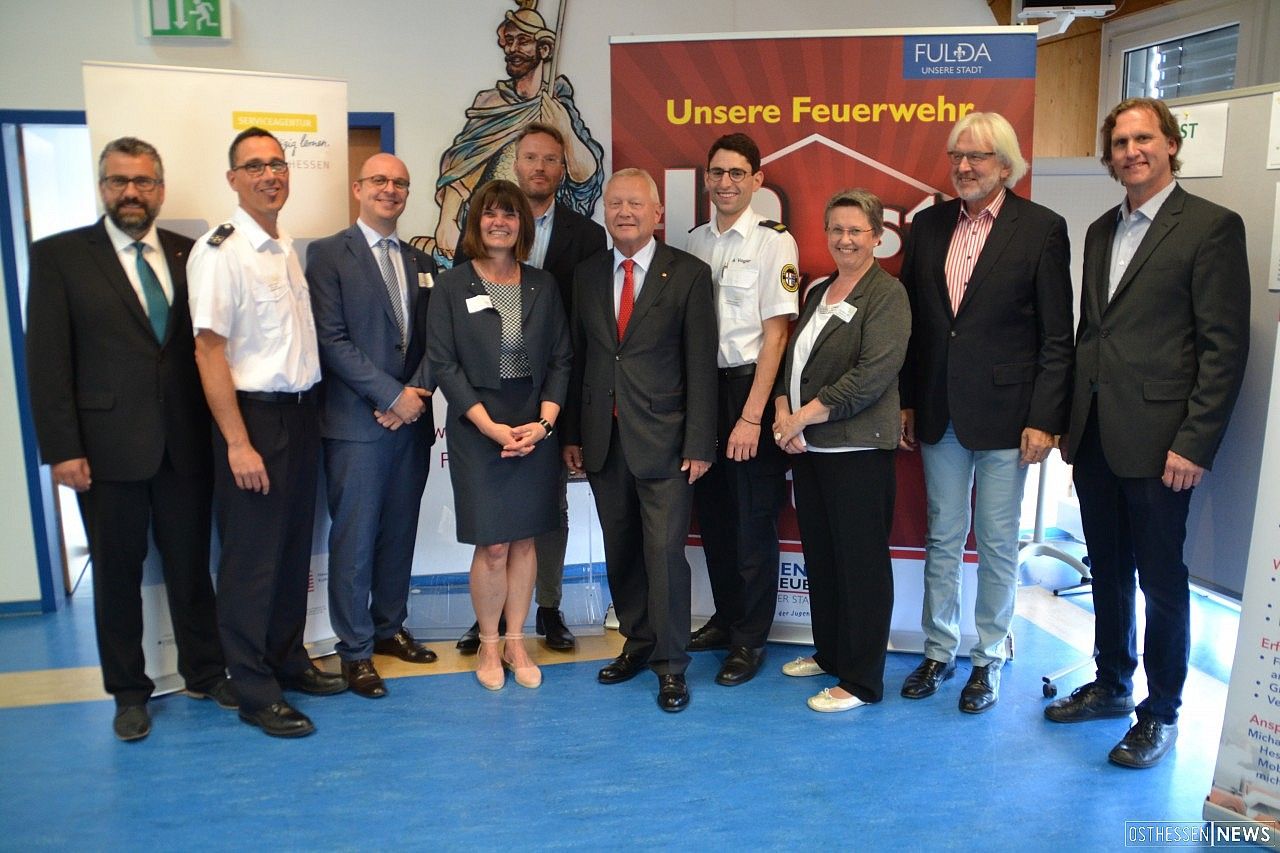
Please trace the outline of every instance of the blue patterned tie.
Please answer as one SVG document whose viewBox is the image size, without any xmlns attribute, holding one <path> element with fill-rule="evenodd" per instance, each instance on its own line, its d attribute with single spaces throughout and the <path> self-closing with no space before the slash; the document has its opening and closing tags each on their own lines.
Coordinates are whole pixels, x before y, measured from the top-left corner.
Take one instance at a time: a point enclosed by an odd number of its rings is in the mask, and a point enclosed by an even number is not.
<svg viewBox="0 0 1280 853">
<path fill-rule="evenodd" d="M 164 343 L 169 311 L 169 305 L 163 289 L 153 268 L 144 256 L 145 245 L 141 242 L 134 242 L 132 246 L 136 253 L 136 270 L 144 294 L 148 317 L 157 340 Z"/>
<path fill-rule="evenodd" d="M 383 238 L 376 243 L 379 248 L 379 263 L 384 283 L 391 301 L 393 311 L 400 335 L 402 345 L 406 344 L 406 329 L 404 309 L 398 279 L 394 271 L 389 251 L 391 243 L 390 238 Z"/>
</svg>

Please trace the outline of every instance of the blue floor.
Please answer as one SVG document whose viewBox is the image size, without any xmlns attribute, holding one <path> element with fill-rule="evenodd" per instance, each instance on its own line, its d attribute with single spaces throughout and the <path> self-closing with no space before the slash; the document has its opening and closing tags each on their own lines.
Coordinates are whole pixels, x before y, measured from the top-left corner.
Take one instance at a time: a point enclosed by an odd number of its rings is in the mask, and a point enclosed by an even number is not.
<svg viewBox="0 0 1280 853">
<path fill-rule="evenodd" d="M 699 654 L 690 670 L 692 706 L 679 716 L 657 710 L 653 675 L 608 688 L 594 682 L 598 661 L 544 667 L 544 687 L 485 692 L 468 673 L 392 680 L 388 699 L 294 697 L 320 728 L 316 736 L 297 741 L 271 740 L 210 703 L 174 696 L 153 701 L 154 732 L 143 742 L 121 745 L 110 735 L 111 704 L 105 701 L 0 710 L 0 849 L 127 850 L 169 844 L 195 849 L 361 850 L 397 847 L 437 850 L 560 849 L 699 849 L 1114 850 L 1124 846 L 1125 820 L 1197 820 L 1210 784 L 1226 686 L 1207 674 L 1192 672 L 1178 748 L 1162 765 L 1145 772 L 1109 766 L 1105 754 L 1129 725 L 1123 719 L 1064 727 L 1043 720 L 1040 675 L 1078 657 L 1076 651 L 1023 619 L 1017 619 L 1017 660 L 1004 670 L 1000 704 L 988 714 L 968 717 L 955 709 L 965 669 L 934 698 L 910 703 L 896 692 L 918 656 L 890 655 L 884 703 L 843 714 L 815 715 L 803 701 L 830 679 L 787 679 L 777 668 L 804 648 L 771 646 L 766 671 L 747 685 L 729 690 L 711 683 L 721 654 Z M 86 608 L 49 617 L 0 620 L 6 668 L 92 664 L 92 635 L 83 631 Z M 1062 683 L 1064 693 L 1090 676 L 1084 669 Z M 59 648 L 36 652 L 47 641 Z"/>
</svg>

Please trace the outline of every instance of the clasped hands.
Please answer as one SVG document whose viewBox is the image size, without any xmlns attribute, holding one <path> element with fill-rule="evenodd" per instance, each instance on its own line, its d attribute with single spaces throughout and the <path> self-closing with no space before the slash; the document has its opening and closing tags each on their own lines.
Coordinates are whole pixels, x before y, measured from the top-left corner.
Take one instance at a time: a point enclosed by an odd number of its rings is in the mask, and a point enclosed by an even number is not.
<svg viewBox="0 0 1280 853">
<path fill-rule="evenodd" d="M 407 423 L 412 424 L 420 418 L 430 403 L 429 399 L 432 392 L 423 388 L 414 386 L 406 386 L 387 411 L 375 410 L 374 415 L 378 423 L 385 428 L 393 431 Z"/>
<path fill-rule="evenodd" d="M 538 421 L 516 426 L 494 423 L 483 433 L 500 446 L 502 458 L 515 458 L 530 455 L 537 443 L 549 435 L 546 430 Z"/>
</svg>

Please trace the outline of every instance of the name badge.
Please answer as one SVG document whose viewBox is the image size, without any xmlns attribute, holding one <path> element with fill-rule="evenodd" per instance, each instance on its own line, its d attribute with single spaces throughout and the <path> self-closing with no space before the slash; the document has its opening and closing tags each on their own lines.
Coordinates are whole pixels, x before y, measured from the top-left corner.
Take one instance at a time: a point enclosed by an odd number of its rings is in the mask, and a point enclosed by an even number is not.
<svg viewBox="0 0 1280 853">
<path fill-rule="evenodd" d="M 467 298 L 465 303 L 469 313 L 476 313 L 483 310 L 494 308 L 490 297 L 487 293 Z"/>
<path fill-rule="evenodd" d="M 846 323 L 850 322 L 856 313 L 857 307 L 845 302 L 840 302 L 834 309 L 833 313 L 835 317 Z"/>
<path fill-rule="evenodd" d="M 433 275 L 429 272 L 420 272 L 418 275 L 418 286 L 421 288 L 430 289 L 434 286 Z"/>
</svg>

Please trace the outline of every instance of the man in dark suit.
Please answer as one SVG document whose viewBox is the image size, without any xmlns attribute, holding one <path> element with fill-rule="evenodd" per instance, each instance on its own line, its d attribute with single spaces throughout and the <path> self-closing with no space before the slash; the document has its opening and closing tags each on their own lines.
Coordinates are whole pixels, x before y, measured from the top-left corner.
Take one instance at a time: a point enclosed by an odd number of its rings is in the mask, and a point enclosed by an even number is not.
<svg viewBox="0 0 1280 853">
<path fill-rule="evenodd" d="M 920 441 L 926 486 L 928 526 L 922 616 L 924 660 L 907 678 L 901 691 L 904 698 L 924 699 L 954 674 L 959 645 L 961 560 L 971 521 L 971 498 L 976 483 L 972 520 L 979 558 L 975 612 L 978 640 L 970 651 L 971 673 L 958 701 L 961 712 L 982 713 L 996 704 L 1016 595 L 1019 520 L 1027 466 L 1044 460 L 1065 428 L 1072 357 L 1072 310 L 1067 227 L 1061 216 L 1008 190 L 1028 171 L 1014 130 L 999 113 L 969 113 L 953 126 L 947 146 L 957 198 L 917 214 L 907 240 L 901 277 L 912 302 L 912 335 L 901 381 L 903 448 L 912 449 Z"/>
<path fill-rule="evenodd" d="M 372 661 L 372 652 L 393 655 L 411 663 L 433 663 L 436 653 L 416 642 L 404 625 L 421 496 L 428 476 L 428 451 L 435 438 L 430 394 L 432 386 L 425 357 L 425 315 L 436 266 L 429 256 L 397 238 L 396 225 L 407 203 L 410 181 L 404 162 L 383 152 L 367 159 L 352 189 L 361 210 L 355 225 L 309 246 L 306 277 L 309 284 L 324 378 L 319 412 L 331 526 L 329 540 L 329 583 L 330 621 L 339 640 L 336 648 L 351 691 L 368 698 L 385 697 L 387 690 Z"/>
<path fill-rule="evenodd" d="M 1237 214 L 1184 191 L 1175 181 L 1182 135 L 1178 121 L 1161 100 L 1138 98 L 1123 101 L 1110 112 L 1101 129 L 1101 160 L 1126 190 L 1125 201 L 1093 222 L 1086 235 L 1077 354 L 1069 436 L 1063 438 L 1073 470 L 1094 579 L 1096 679 L 1045 708 L 1048 719 L 1065 723 L 1129 715 L 1133 711 L 1132 676 L 1136 669 L 1135 571 L 1146 600 L 1144 662 L 1149 695 L 1137 708 L 1137 721 L 1108 755 L 1111 762 L 1138 769 L 1155 765 L 1174 745 L 1190 643 L 1188 571 L 1182 555 L 1191 492 L 1213 463 L 1241 385 L 1248 349 L 1250 290 L 1243 221 Z"/>
<path fill-rule="evenodd" d="M 584 259 L 606 248 L 605 232 L 601 226 L 555 198 L 566 174 L 564 137 L 556 127 L 536 122 L 526 126 L 518 136 L 514 169 L 518 185 L 528 199 L 535 219 L 535 237 L 528 263 L 551 273 L 557 282 L 565 310 L 571 313 L 573 269 Z M 561 527 L 536 537 L 537 567 L 536 597 L 537 607 L 535 626 L 549 648 L 565 651 L 575 648 L 575 638 L 565 623 L 560 608 L 568 528 L 567 468 L 562 479 L 560 493 Z M 464 653 L 475 653 L 479 644 L 478 624 L 474 624 L 458 642 L 457 647 Z M 453 261 L 456 267 L 469 259 L 460 242 Z"/>
<path fill-rule="evenodd" d="M 210 419 L 196 370 L 184 267 L 193 241 L 153 226 L 164 200 L 163 165 L 153 145 L 126 136 L 108 143 L 99 158 L 99 191 L 106 213 L 96 224 L 43 239 L 32 247 L 26 347 L 32 406 L 41 454 L 56 482 L 77 491 L 92 561 L 96 633 L 105 687 L 118 704 L 113 726 L 120 740 L 140 740 L 151 731 L 146 704 L 155 687 L 145 670 L 140 592 L 150 525 L 160 554 L 181 672 L 189 695 L 235 709 L 236 699 L 228 684 L 217 631 L 214 594 L 209 570 L 211 478 Z"/>
<path fill-rule="evenodd" d="M 706 472 L 715 456 L 717 326 L 709 266 L 694 257 L 657 242 L 652 235 L 663 211 L 654 179 L 640 169 L 623 169 L 612 176 L 605 187 L 605 220 L 615 248 L 586 259 L 575 271 L 571 330 L 574 346 L 574 365 L 564 421 L 564 458 L 569 469 L 588 472 L 603 530 L 609 583 L 625 644 L 621 655 L 599 671 L 599 680 L 606 685 L 626 681 L 649 665 L 659 677 L 658 705 L 665 711 L 681 711 L 690 701 L 685 677 L 690 609 L 690 568 L 684 553 L 695 481 Z"/>
</svg>

